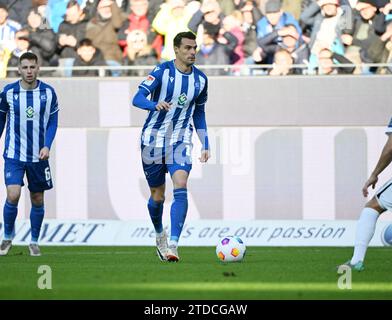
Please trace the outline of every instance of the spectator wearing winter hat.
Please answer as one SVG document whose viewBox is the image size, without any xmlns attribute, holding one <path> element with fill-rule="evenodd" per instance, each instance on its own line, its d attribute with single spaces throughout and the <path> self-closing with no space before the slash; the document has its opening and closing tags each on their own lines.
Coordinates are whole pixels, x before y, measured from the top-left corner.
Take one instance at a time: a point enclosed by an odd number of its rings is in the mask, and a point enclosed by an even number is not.
<svg viewBox="0 0 392 320">
<path fill-rule="evenodd" d="M 259 20 L 256 24 L 257 38 L 260 39 L 266 36 L 271 33 L 279 30 L 285 26 L 290 24 L 295 26 L 299 34 L 303 33 L 302 32 L 298 22 L 291 14 L 282 10 L 282 5 L 281 0 L 268 0 L 265 6 L 265 16 Z M 273 60 L 273 56 L 267 55 L 264 60 L 265 63 L 270 64 Z M 282 39 L 279 35 L 275 40 L 277 44 L 282 43 Z"/>
</svg>

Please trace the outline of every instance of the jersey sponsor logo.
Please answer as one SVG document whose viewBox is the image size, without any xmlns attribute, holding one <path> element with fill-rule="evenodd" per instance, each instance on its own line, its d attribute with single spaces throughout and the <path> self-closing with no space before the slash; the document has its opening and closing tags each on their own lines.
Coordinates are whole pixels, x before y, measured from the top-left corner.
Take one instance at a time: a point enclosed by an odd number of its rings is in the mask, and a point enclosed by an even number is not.
<svg viewBox="0 0 392 320">
<path fill-rule="evenodd" d="M 31 106 L 29 106 L 26 110 L 26 115 L 28 119 L 32 119 L 34 116 L 34 108 Z"/>
<path fill-rule="evenodd" d="M 178 105 L 183 106 L 185 105 L 187 101 L 187 97 L 185 93 L 182 93 L 178 98 Z"/>
<path fill-rule="evenodd" d="M 155 81 L 155 77 L 151 75 L 149 75 L 146 80 L 145 79 L 143 83 L 148 86 L 149 86 Z"/>
</svg>

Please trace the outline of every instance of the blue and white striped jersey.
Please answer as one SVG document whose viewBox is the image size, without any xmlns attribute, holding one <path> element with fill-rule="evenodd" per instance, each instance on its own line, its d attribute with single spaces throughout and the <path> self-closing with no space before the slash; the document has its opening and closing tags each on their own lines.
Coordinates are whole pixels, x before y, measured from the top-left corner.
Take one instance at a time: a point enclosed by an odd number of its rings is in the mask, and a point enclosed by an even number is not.
<svg viewBox="0 0 392 320">
<path fill-rule="evenodd" d="M 206 75 L 193 65 L 192 72 L 188 74 L 184 74 L 175 67 L 174 60 L 159 64 L 139 86 L 139 88 L 143 88 L 149 92 L 151 101 L 157 102 L 162 101 L 171 102 L 173 107 L 168 111 L 150 111 L 142 130 L 142 145 L 149 146 L 162 147 L 180 142 L 191 144 L 193 128 L 191 122 L 194 111 L 196 105 L 204 105 L 207 100 L 208 81 Z"/>
<path fill-rule="evenodd" d="M 4 157 L 25 162 L 39 162 L 39 151 L 45 146 L 45 138 L 47 126 L 50 115 L 58 112 L 58 103 L 55 91 L 52 87 L 38 79 L 38 84 L 36 88 L 31 90 L 26 90 L 22 88 L 19 81 L 6 85 L 0 95 L 0 112 L 8 113 L 6 131 Z"/>
</svg>

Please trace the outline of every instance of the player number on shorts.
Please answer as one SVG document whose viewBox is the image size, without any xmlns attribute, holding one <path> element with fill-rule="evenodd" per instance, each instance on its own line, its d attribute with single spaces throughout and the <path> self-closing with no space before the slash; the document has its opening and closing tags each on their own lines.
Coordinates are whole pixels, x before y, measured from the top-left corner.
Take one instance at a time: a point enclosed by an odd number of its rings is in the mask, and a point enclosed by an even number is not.
<svg viewBox="0 0 392 320">
<path fill-rule="evenodd" d="M 45 167 L 45 173 L 46 181 L 47 181 L 51 180 L 51 176 L 50 169 L 48 166 L 46 169 Z"/>
</svg>

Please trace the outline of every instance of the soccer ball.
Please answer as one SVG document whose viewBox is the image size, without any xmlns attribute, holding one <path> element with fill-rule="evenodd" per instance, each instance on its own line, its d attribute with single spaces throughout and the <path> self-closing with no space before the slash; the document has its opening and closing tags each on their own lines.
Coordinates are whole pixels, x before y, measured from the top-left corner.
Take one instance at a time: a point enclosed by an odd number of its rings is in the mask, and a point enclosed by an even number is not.
<svg viewBox="0 0 392 320">
<path fill-rule="evenodd" d="M 240 261 L 244 258 L 246 251 L 246 247 L 243 241 L 239 237 L 235 236 L 226 236 L 220 240 L 216 248 L 216 252 L 218 259 L 224 262 L 236 262 Z"/>
</svg>

